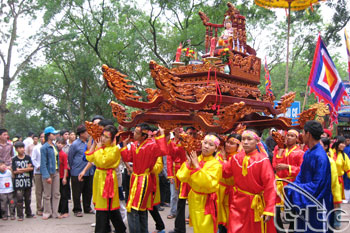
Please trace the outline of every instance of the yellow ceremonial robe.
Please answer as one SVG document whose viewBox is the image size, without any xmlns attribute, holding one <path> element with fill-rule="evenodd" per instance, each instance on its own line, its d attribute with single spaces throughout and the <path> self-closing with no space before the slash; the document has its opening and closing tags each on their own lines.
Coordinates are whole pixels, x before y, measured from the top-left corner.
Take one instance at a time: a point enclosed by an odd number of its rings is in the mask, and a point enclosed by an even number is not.
<svg viewBox="0 0 350 233">
<path fill-rule="evenodd" d="M 347 155 L 343 152 L 343 154 L 340 152 L 339 151 L 337 155 L 335 149 L 330 149 L 329 152 L 331 153 L 330 155 L 334 160 L 336 164 L 338 175 L 338 179 L 340 183 L 340 187 L 342 198 L 343 199 L 345 199 L 344 187 L 344 183 L 343 178 L 345 172 L 350 179 L 350 161 Z"/>
<path fill-rule="evenodd" d="M 159 174 L 163 169 L 163 159 L 162 157 L 158 157 L 157 161 L 152 170 L 151 173 L 152 174 L 155 176 L 156 182 L 156 191 L 154 195 L 153 207 L 154 206 L 160 204 L 160 193 L 159 178 Z"/>
<path fill-rule="evenodd" d="M 231 177 L 225 178 L 223 176 L 219 182 L 218 203 L 218 224 L 222 225 L 227 226 L 229 214 L 229 201 L 232 196 L 234 181 L 234 179 L 232 175 Z M 216 154 L 216 159 L 223 165 L 225 163 L 221 153 Z M 235 153 L 233 154 L 227 155 L 227 161 L 230 161 Z"/>
<path fill-rule="evenodd" d="M 93 201 L 96 210 L 102 211 L 115 210 L 120 208 L 119 200 L 118 183 L 116 172 L 115 169 L 119 166 L 121 156 L 119 148 L 117 146 L 113 145 L 114 146 L 102 147 L 92 152 L 88 151 L 85 152 L 86 158 L 89 162 L 93 162 L 96 166 L 96 169 L 93 180 Z M 109 205 L 108 199 L 111 199 L 111 206 L 107 206 Z M 107 184 L 113 184 L 113 188 L 106 186 L 110 186 Z M 106 182 L 107 177 L 112 183 Z M 104 198 L 104 193 L 107 198 Z"/>
<path fill-rule="evenodd" d="M 188 167 L 186 162 L 182 164 L 176 175 L 181 182 L 186 182 L 190 185 L 191 189 L 188 196 L 190 220 L 194 229 L 194 233 L 202 233 L 204 232 L 209 233 L 211 232 L 216 233 L 217 227 L 217 213 L 218 211 L 217 206 L 218 204 L 217 199 L 219 187 L 219 182 L 222 176 L 222 165 L 212 156 L 203 157 L 201 154 L 198 158 L 200 168 L 196 169 L 191 167 Z"/>
</svg>

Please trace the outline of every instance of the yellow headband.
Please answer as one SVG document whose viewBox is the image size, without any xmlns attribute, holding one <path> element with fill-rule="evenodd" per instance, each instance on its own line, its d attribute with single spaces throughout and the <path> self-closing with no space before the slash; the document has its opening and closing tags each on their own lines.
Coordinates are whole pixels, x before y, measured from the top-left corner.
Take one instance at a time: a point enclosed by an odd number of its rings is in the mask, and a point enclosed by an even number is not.
<svg viewBox="0 0 350 233">
<path fill-rule="evenodd" d="M 289 131 L 288 129 L 288 133 L 294 133 L 298 138 L 299 136 L 299 132 L 298 131 L 294 129 L 290 129 Z"/>
<path fill-rule="evenodd" d="M 219 138 L 214 135 L 206 135 L 204 139 L 204 140 L 208 140 L 213 142 L 217 147 L 220 145 L 220 141 Z"/>
</svg>

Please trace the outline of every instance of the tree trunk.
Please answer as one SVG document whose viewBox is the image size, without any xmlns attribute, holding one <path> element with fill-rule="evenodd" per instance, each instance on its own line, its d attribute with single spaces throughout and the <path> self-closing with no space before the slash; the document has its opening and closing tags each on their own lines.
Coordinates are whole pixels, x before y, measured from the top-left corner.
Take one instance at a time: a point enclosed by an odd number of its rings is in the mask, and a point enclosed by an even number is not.
<svg viewBox="0 0 350 233">
<path fill-rule="evenodd" d="M 6 66 L 5 69 L 3 79 L 3 86 L 1 95 L 0 106 L 0 127 L 3 128 L 5 127 L 5 117 L 8 112 L 9 112 L 7 108 L 7 94 L 10 86 L 11 80 L 9 76 L 9 70 Z"/>
<path fill-rule="evenodd" d="M 85 111 L 86 97 L 87 85 L 87 81 L 88 80 L 84 79 L 82 81 L 82 90 L 80 106 L 80 120 L 81 124 L 83 124 L 85 120 Z"/>
</svg>

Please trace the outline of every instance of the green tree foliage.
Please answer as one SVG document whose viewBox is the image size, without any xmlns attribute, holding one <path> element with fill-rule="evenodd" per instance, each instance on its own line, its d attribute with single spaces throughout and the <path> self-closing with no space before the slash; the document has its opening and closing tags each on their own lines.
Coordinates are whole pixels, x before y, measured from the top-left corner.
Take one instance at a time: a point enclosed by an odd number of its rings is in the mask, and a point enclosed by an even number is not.
<svg viewBox="0 0 350 233">
<path fill-rule="evenodd" d="M 17 88 L 17 98 L 6 106 L 10 111 L 6 119 L 6 127 L 18 130 L 42 128 L 47 125 L 52 125 L 58 128 L 73 128 L 96 114 L 101 114 L 108 118 L 112 118 L 109 102 L 115 99 L 104 83 L 101 71 L 102 64 L 106 64 L 129 76 L 140 95 L 145 97 L 145 88 L 155 86 L 149 72 L 149 61 L 152 60 L 169 67 L 175 56 L 176 49 L 180 42 L 204 53 L 205 28 L 197 12 L 203 10 L 213 23 L 222 23 L 227 1 L 219 0 L 208 1 L 200 0 L 184 0 L 176 1 L 154 0 L 137 1 L 85 0 L 55 0 L 49 1 L 39 0 L 35 2 L 43 12 L 44 26 L 49 25 L 55 19 L 55 30 L 49 39 L 60 43 L 48 43 L 43 49 L 42 64 L 27 63 L 21 70 Z M 349 4 L 343 1 L 326 1 L 330 8 L 334 10 L 332 23 L 325 25 L 323 15 L 329 12 L 322 12 L 320 6 L 314 6 L 314 11 L 291 12 L 291 46 L 289 80 L 290 90 L 297 92 L 296 99 L 302 102 L 312 62 L 318 32 L 322 32 L 327 46 L 339 46 L 338 34 L 349 20 Z M 270 10 L 259 7 L 249 0 L 233 0 L 232 2 L 246 18 L 249 45 L 256 49 L 263 63 L 266 55 L 272 79 L 272 88 L 278 100 L 283 94 L 285 70 L 287 25 L 286 17 L 281 17 L 282 10 Z M 343 62 L 334 54 L 340 75 L 346 76 L 346 68 Z M 23 119 L 22 123 L 15 126 L 14 120 Z M 264 84 L 264 71 L 262 67 L 261 83 Z M 314 100 L 312 96 L 307 102 L 311 104 Z M 264 85 L 259 87 L 264 94 Z"/>
</svg>

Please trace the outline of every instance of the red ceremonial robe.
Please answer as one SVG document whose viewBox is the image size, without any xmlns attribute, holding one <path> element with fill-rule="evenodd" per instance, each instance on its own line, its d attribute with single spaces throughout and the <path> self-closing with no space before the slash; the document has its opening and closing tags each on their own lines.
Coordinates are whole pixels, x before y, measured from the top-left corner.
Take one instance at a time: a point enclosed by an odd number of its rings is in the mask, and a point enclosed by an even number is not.
<svg viewBox="0 0 350 233">
<path fill-rule="evenodd" d="M 284 149 L 281 155 L 278 155 L 278 146 L 275 147 L 274 152 L 273 161 L 272 165 L 275 171 L 276 166 L 281 163 L 283 164 L 287 164 L 289 165 L 288 169 L 280 170 L 276 173 L 276 179 L 280 178 L 285 179 L 289 181 L 294 182 L 296 177 L 299 173 L 300 171 L 300 167 L 303 161 L 303 159 L 304 151 L 301 150 L 298 145 L 296 145 L 290 149 Z M 280 181 L 277 181 L 277 192 L 282 193 L 283 187 L 288 183 Z M 280 196 L 277 196 L 276 203 L 283 205 L 283 202 L 281 202 Z"/>
<path fill-rule="evenodd" d="M 189 191 L 191 189 L 187 182 L 180 182 L 176 175 L 182 164 L 187 160 L 186 156 L 186 152 L 180 142 L 175 143 L 174 141 L 169 141 L 168 144 L 169 151 L 169 155 L 167 157 L 167 172 L 168 178 L 174 178 L 176 187 L 176 189 L 180 189 L 179 192 L 179 198 L 182 199 L 187 199 Z"/>
<path fill-rule="evenodd" d="M 223 177 L 228 177 L 233 176 L 235 181 L 234 188 L 230 202 L 229 219 L 227 228 L 229 233 L 253 233 L 266 232 L 271 233 L 275 232 L 274 222 L 273 217 L 265 225 L 261 216 L 264 215 L 273 216 L 274 214 L 276 192 L 274 186 L 275 179 L 272 167 L 268 158 L 266 155 L 255 150 L 247 155 L 244 151 L 242 151 L 234 155 L 232 159 L 223 165 Z M 243 167 L 244 169 L 243 162 L 246 155 L 249 159 L 246 169 L 247 173 L 244 177 Z"/>
<path fill-rule="evenodd" d="M 129 213 L 132 209 L 144 211 L 153 208 L 153 197 L 156 191 L 156 180 L 154 175 L 149 175 L 156 162 L 158 157 L 168 154 L 167 146 L 164 134 L 154 139 L 150 138 L 146 139 L 141 145 L 137 146 L 132 142 L 129 150 L 126 146 L 121 149 L 121 154 L 124 162 L 133 162 L 133 172 L 131 176 L 130 183 L 130 188 L 129 197 L 126 208 Z"/>
</svg>

